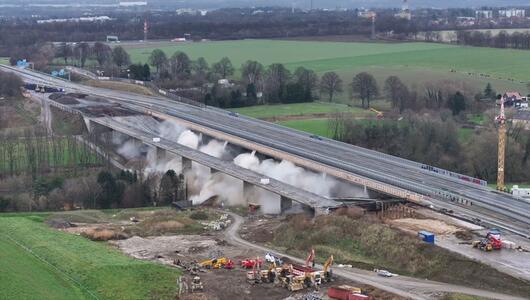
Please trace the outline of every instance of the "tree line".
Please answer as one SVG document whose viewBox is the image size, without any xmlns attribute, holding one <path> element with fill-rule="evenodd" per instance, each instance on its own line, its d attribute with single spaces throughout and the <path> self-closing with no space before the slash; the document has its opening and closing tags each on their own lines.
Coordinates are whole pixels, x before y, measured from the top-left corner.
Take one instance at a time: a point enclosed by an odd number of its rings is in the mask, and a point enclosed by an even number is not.
<svg viewBox="0 0 530 300">
<path fill-rule="evenodd" d="M 169 170 L 164 174 L 150 174 L 145 177 L 142 173 L 123 170 L 116 173 L 105 168 L 96 173 L 92 172 L 78 177 L 65 177 L 64 175 L 38 176 L 29 186 L 21 176 L 14 176 L 7 179 L 11 189 L 21 191 L 8 196 L 0 196 L 0 212 L 65 210 L 78 209 L 94 209 L 127 208 L 154 206 L 168 206 L 175 201 L 182 200 L 185 196 L 184 180 L 182 175 L 177 175 L 173 170 Z"/>
<path fill-rule="evenodd" d="M 530 32 L 514 32 L 510 34 L 506 30 L 501 30 L 498 34 L 494 35 L 489 31 L 457 31 L 456 34 L 457 43 L 461 45 L 466 45 L 480 47 L 511 48 L 516 49 L 522 49 L 526 50 L 530 49 Z"/>
<path fill-rule="evenodd" d="M 399 122 L 376 121 L 368 123 L 361 123 L 354 120 L 350 115 L 342 114 L 331 120 L 329 126 L 334 138 L 341 141 L 430 165 L 495 182 L 497 174 L 497 135 L 495 130 L 487 130 L 476 131 L 466 140 L 459 139 L 458 126 L 453 118 L 431 113 L 420 116 L 413 114 L 408 114 Z M 506 180 L 510 182 L 530 182 L 530 133 L 512 127 L 509 132 L 506 160 Z"/>
</svg>

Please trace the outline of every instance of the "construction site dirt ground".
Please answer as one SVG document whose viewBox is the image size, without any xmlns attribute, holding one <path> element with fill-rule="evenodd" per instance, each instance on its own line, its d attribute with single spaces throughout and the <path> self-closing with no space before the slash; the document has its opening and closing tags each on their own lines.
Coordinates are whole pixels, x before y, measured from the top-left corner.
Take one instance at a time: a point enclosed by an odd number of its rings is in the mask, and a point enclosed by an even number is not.
<svg viewBox="0 0 530 300">
<path fill-rule="evenodd" d="M 204 270 L 199 272 L 204 288 L 204 292 L 186 293 L 181 295 L 180 299 L 282 299 L 294 297 L 290 299 L 301 299 L 305 295 L 312 292 L 317 292 L 323 299 L 327 299 L 327 287 L 344 284 L 359 287 L 377 299 L 404 299 L 399 296 L 364 285 L 336 278 L 330 283 L 324 283 L 318 292 L 308 288 L 298 292 L 291 292 L 284 288 L 271 283 L 251 284 L 246 281 L 246 274 L 247 270 L 240 267 L 239 262 L 244 259 L 257 257 L 264 258 L 265 253 L 242 247 L 229 244 L 224 238 L 224 231 L 216 231 L 210 230 L 203 234 L 187 235 L 168 235 L 143 237 L 135 236 L 126 239 L 116 240 L 109 240 L 109 244 L 119 249 L 125 254 L 138 259 L 147 260 L 177 268 L 176 261 L 184 264 L 201 261 L 215 257 L 226 257 L 232 259 L 235 264 L 235 268 L 231 270 L 224 269 Z M 105 221 L 104 223 L 69 223 L 73 227 L 57 229 L 74 234 L 81 234 L 96 228 L 114 230 L 118 227 L 128 226 L 129 221 L 119 220 L 112 222 Z M 282 222 L 282 218 L 265 218 L 250 221 L 254 224 L 267 224 L 261 228 L 251 227 L 250 234 L 260 240 L 268 239 L 265 235 L 274 234 L 270 230 Z M 190 286 L 193 275 L 182 269 L 184 281 Z M 244 226 L 243 232 L 247 232 Z"/>
<path fill-rule="evenodd" d="M 246 280 L 246 272 L 250 271 L 237 266 L 242 259 L 259 257 L 263 258 L 265 254 L 237 246 L 231 245 L 224 240 L 222 232 L 209 233 L 211 234 L 150 237 L 145 238 L 135 237 L 125 240 L 111 241 L 110 243 L 116 246 L 128 255 L 139 259 L 156 261 L 174 267 L 176 259 L 184 263 L 197 262 L 213 257 L 228 257 L 236 263 L 236 267 L 231 270 L 222 269 L 208 270 L 199 273 L 204 286 L 204 292 L 199 292 L 181 295 L 181 299 L 283 299 L 291 296 L 295 298 L 300 297 L 315 290 L 309 288 L 295 293 L 271 283 L 250 285 Z M 372 287 L 342 280 L 336 278 L 334 282 L 324 284 L 318 292 L 323 298 L 329 286 L 340 284 L 347 284 L 363 288 L 367 292 L 372 295 L 377 296 L 376 299 L 403 299 L 392 294 L 377 290 Z M 189 284 L 193 276 L 183 271 L 185 281 Z"/>
</svg>

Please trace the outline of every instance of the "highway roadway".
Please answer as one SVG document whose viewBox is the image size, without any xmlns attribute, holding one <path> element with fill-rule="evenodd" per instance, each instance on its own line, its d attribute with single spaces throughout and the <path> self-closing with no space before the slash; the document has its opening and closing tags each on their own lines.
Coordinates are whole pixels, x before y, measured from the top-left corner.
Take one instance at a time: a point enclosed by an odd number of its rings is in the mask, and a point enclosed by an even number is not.
<svg viewBox="0 0 530 300">
<path fill-rule="evenodd" d="M 255 119 L 230 114 L 226 111 L 210 107 L 196 107 L 176 102 L 163 97 L 147 96 L 124 92 L 90 87 L 68 82 L 30 71 L 9 68 L 28 81 L 40 81 L 78 91 L 110 98 L 129 107 L 150 112 L 159 116 L 183 122 L 191 127 L 206 134 L 210 131 L 225 137 L 230 142 L 242 145 L 253 150 L 275 150 L 264 154 L 280 158 L 290 158 L 296 163 L 312 170 L 325 172 L 346 180 L 353 178 L 366 178 L 368 188 L 375 181 L 374 188 L 380 183 L 399 192 L 408 191 L 403 198 L 419 199 L 420 204 L 430 203 L 436 208 L 455 211 L 458 216 L 470 219 L 480 219 L 488 225 L 502 228 L 527 237 L 530 237 L 530 204 L 507 194 L 497 192 L 489 188 L 421 169 L 418 163 L 324 138 L 316 139 L 305 133 Z M 468 205 L 458 204 L 463 201 L 467 201 Z"/>
</svg>

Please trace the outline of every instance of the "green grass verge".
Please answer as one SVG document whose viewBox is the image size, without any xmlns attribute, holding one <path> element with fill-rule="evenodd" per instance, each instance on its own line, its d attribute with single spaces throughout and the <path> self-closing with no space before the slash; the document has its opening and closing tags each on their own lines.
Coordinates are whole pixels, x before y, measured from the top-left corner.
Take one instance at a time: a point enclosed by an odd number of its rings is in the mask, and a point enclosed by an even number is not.
<svg viewBox="0 0 530 300">
<path fill-rule="evenodd" d="M 306 132 L 324 137 L 332 138 L 332 134 L 329 129 L 329 119 L 309 119 L 307 120 L 301 120 L 283 121 L 278 123 L 278 124 L 291 128 Z"/>
<path fill-rule="evenodd" d="M 0 216 L 0 269 L 0 299 L 92 299 L 90 292 L 102 299 L 174 299 L 176 278 L 180 273 L 176 270 L 153 263 L 136 260 L 128 257 L 104 243 L 92 242 L 82 237 L 53 230 L 42 223 L 44 215 L 27 215 L 21 216 Z M 48 263 L 44 263 L 22 248 L 9 240 L 8 236 L 19 242 Z"/>
<path fill-rule="evenodd" d="M 9 58 L 5 57 L 0 57 L 0 64 L 4 65 L 8 65 L 9 63 Z"/>
<path fill-rule="evenodd" d="M 368 116 L 375 116 L 375 113 L 370 111 L 355 107 L 349 107 L 343 104 L 320 102 L 310 102 L 308 103 L 285 104 L 269 105 L 260 105 L 248 107 L 232 109 L 231 110 L 240 114 L 256 118 L 268 118 L 284 116 L 297 116 L 313 114 L 321 114 L 341 112 L 347 113 L 351 113 L 355 116 L 361 117 Z"/>
</svg>

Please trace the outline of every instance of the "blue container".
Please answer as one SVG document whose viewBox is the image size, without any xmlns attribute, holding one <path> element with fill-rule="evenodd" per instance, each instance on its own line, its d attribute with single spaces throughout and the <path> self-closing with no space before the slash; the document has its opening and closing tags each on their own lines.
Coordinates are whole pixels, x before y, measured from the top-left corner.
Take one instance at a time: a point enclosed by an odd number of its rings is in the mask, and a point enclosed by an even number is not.
<svg viewBox="0 0 530 300">
<path fill-rule="evenodd" d="M 433 244 L 435 243 L 435 235 L 432 233 L 425 231 L 422 231 L 418 232 L 418 237 L 419 237 L 425 242 Z"/>
</svg>

